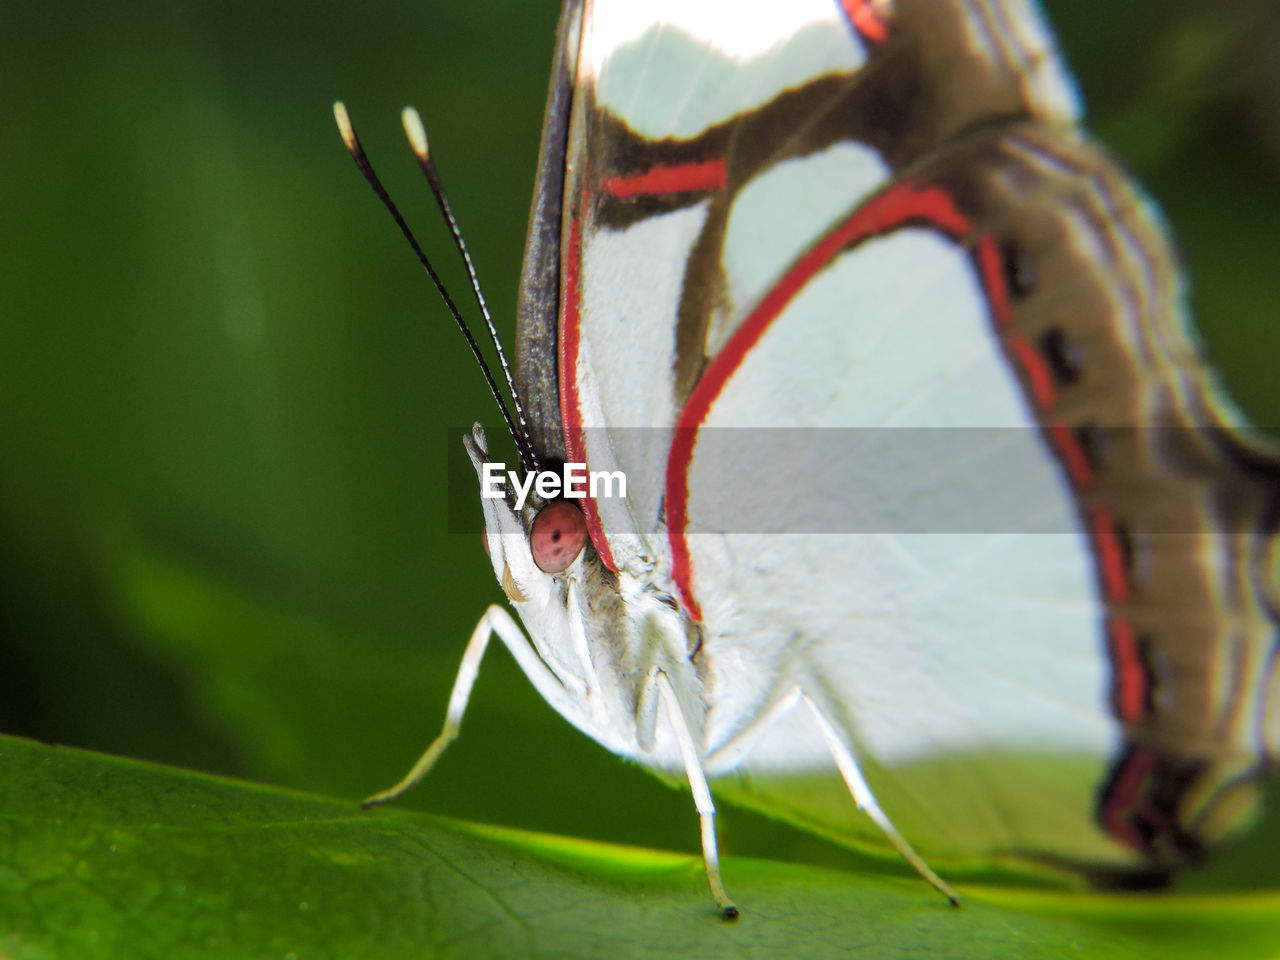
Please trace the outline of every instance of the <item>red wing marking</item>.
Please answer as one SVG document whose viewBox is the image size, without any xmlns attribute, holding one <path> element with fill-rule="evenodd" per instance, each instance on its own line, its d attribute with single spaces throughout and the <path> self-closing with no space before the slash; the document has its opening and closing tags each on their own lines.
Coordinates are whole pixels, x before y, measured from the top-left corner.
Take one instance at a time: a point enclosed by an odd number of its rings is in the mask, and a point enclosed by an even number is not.
<svg viewBox="0 0 1280 960">
<path fill-rule="evenodd" d="M 1158 811 L 1152 810 L 1141 795 L 1156 766 L 1156 754 L 1149 748 L 1137 748 L 1128 755 L 1117 770 L 1103 800 L 1099 818 L 1107 832 L 1124 844 L 1136 849 L 1144 849 L 1148 840 L 1139 824 L 1144 820 L 1150 823 L 1158 818 Z"/>
<path fill-rule="evenodd" d="M 1055 397 L 1051 373 L 1043 358 L 1025 337 L 1008 332 L 1012 325 L 1012 315 L 1000 252 L 992 236 L 984 236 L 976 243 L 975 258 L 997 329 L 1004 335 L 1006 347 L 1024 372 L 1037 408 L 1046 409 L 1052 406 Z"/>
<path fill-rule="evenodd" d="M 1113 516 L 1109 510 L 1096 504 L 1091 512 L 1091 527 L 1105 595 L 1108 602 L 1116 604 L 1125 602 L 1129 598 L 1130 584 L 1124 552 Z"/>
<path fill-rule="evenodd" d="M 1069 427 L 1061 423 L 1051 423 L 1047 428 L 1050 440 L 1066 467 L 1072 483 L 1077 489 L 1084 489 L 1093 482 L 1093 473 L 1087 457 L 1076 436 Z"/>
<path fill-rule="evenodd" d="M 611 176 L 604 180 L 601 186 L 605 193 L 615 198 L 626 199 L 638 196 L 675 194 L 689 192 L 718 191 L 726 188 L 728 180 L 727 161 L 722 157 L 713 160 L 675 165 L 657 164 L 648 170 L 638 173 Z"/>
<path fill-rule="evenodd" d="M 1012 317 L 1004 275 L 1004 270 L 1000 253 L 993 238 L 986 236 L 979 241 L 976 250 L 978 264 L 984 287 L 987 293 L 996 325 L 1000 330 L 1006 330 L 1011 326 Z"/>
<path fill-rule="evenodd" d="M 1115 617 L 1108 624 L 1108 632 L 1115 673 L 1114 701 L 1118 715 L 1125 723 L 1134 724 L 1140 721 L 1146 712 L 1148 689 L 1148 674 L 1134 626 L 1127 618 Z"/>
<path fill-rule="evenodd" d="M 867 41 L 877 44 L 883 43 L 888 39 L 889 29 L 887 21 L 877 12 L 874 0 L 839 0 L 840 5 L 849 19 L 857 33 Z"/>
<path fill-rule="evenodd" d="M 580 343 L 580 293 L 581 221 L 580 210 L 571 214 L 565 272 L 565 301 L 561 319 L 558 356 L 562 426 L 568 462 L 587 463 L 581 417 L 577 365 Z M 602 528 L 597 505 L 593 497 L 586 496 L 582 503 L 587 530 L 601 560 L 612 572 L 618 570 Z"/>
<path fill-rule="evenodd" d="M 692 591 L 691 580 L 691 559 L 687 537 L 688 473 L 698 427 L 706 413 L 705 409 L 697 424 L 692 427 L 677 426 L 670 450 L 667 469 L 665 509 L 667 516 L 669 542 L 672 552 L 672 574 L 687 612 L 695 620 L 702 621 L 702 610 Z M 689 409 L 687 404 L 681 414 L 680 423 L 684 420 L 684 411 Z M 674 480 L 676 498 L 671 497 Z"/>
<path fill-rule="evenodd" d="M 707 367 L 681 411 L 669 455 L 666 480 L 665 507 L 673 563 L 672 574 L 686 609 L 694 619 L 702 620 L 701 607 L 692 592 L 691 563 L 687 533 L 689 488 L 687 480 L 697 433 L 719 394 L 754 346 L 795 295 L 841 251 L 871 237 L 911 224 L 931 226 L 958 240 L 968 233 L 971 221 L 958 209 L 950 195 L 938 187 L 920 187 L 905 181 L 884 191 L 826 234 L 800 258 L 758 304 Z"/>
<path fill-rule="evenodd" d="M 1017 361 L 1026 375 L 1032 398 L 1038 408 L 1042 410 L 1048 409 L 1053 405 L 1055 398 L 1052 376 L 1043 358 L 1026 338 L 1018 334 L 1010 334 L 1005 339 L 1006 347 Z"/>
</svg>

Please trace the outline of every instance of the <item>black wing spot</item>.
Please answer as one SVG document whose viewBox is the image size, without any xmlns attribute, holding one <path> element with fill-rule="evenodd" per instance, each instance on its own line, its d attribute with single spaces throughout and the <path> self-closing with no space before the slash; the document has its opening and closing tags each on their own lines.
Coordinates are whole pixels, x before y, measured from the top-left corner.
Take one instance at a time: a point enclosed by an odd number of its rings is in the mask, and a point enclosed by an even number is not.
<svg viewBox="0 0 1280 960">
<path fill-rule="evenodd" d="M 1039 343 L 1040 351 L 1048 362 L 1056 383 L 1061 386 L 1073 385 L 1079 381 L 1082 373 L 1081 350 L 1060 327 L 1055 326 L 1047 330 L 1041 337 Z"/>
<path fill-rule="evenodd" d="M 1011 240 L 1003 244 L 1002 253 L 1004 271 L 1007 288 L 1014 299 L 1024 299 L 1034 292 L 1038 279 L 1036 274 L 1034 261 L 1024 248 Z"/>
<path fill-rule="evenodd" d="M 1074 431 L 1077 442 L 1091 470 L 1096 473 L 1105 465 L 1107 458 L 1107 444 L 1105 431 L 1093 422 L 1087 422 L 1076 427 Z"/>
</svg>

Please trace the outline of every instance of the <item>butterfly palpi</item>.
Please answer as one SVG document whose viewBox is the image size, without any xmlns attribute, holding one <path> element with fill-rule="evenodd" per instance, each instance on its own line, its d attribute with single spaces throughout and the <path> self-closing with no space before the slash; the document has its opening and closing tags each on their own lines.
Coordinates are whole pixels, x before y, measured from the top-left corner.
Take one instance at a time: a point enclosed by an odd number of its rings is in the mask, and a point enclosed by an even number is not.
<svg viewBox="0 0 1280 960">
<path fill-rule="evenodd" d="M 712 792 L 844 842 L 889 841 L 944 895 L 955 894 L 927 865 L 1016 856 L 1122 877 L 1162 875 L 1192 861 L 1246 818 L 1280 747 L 1277 550 L 1280 458 L 1218 390 L 1189 333 L 1180 278 L 1157 213 L 1114 163 L 1079 131 L 1076 92 L 1038 10 L 1026 0 L 787 0 L 745 8 L 725 0 L 567 0 L 561 19 L 521 287 L 512 430 L 526 476 L 575 464 L 627 479 L 626 497 L 503 494 L 481 500 L 492 569 L 525 629 L 500 605 L 487 609 L 465 650 L 441 734 L 403 781 L 368 802 L 392 800 L 422 778 L 457 732 L 487 643 L 496 636 L 551 706 L 600 745 L 692 788 L 711 893 L 725 916 L 737 916 L 719 877 Z M 483 481 L 490 454 L 479 426 L 465 444 Z M 409 136 L 434 184 L 424 133 L 409 113 Z M 339 123 L 357 162 L 366 163 L 340 106 Z"/>
</svg>

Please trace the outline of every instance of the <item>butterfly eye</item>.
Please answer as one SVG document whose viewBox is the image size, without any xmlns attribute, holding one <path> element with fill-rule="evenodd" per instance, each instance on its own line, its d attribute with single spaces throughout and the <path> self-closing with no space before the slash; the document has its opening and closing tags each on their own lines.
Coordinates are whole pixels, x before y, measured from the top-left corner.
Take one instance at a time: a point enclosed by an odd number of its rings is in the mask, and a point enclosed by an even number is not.
<svg viewBox="0 0 1280 960">
<path fill-rule="evenodd" d="M 584 518 L 580 509 L 565 501 L 555 501 L 543 508 L 534 519 L 530 535 L 531 552 L 535 563 L 545 573 L 558 573 L 570 566 L 581 551 L 586 542 L 587 534 Z"/>
</svg>

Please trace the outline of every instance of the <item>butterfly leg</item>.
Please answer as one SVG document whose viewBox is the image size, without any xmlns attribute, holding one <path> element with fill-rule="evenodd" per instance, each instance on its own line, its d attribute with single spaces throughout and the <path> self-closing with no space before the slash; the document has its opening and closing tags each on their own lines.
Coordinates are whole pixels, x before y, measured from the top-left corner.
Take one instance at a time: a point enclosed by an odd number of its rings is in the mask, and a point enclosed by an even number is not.
<svg viewBox="0 0 1280 960">
<path fill-rule="evenodd" d="M 366 808 L 398 799 L 424 778 L 448 746 L 458 735 L 462 719 L 484 654 L 492 637 L 497 636 L 508 649 L 523 671 L 541 695 L 567 718 L 579 714 L 578 706 L 566 693 L 562 684 L 540 658 L 510 614 L 503 608 L 493 605 L 488 608 L 473 631 L 464 653 L 452 690 L 443 726 L 440 732 L 408 773 L 395 785 L 365 799 L 361 805 Z"/>
<path fill-rule="evenodd" d="M 824 712 L 799 685 L 790 688 L 759 716 L 755 722 L 707 757 L 707 766 L 715 773 L 734 769 L 763 738 L 778 720 L 802 702 L 807 705 L 834 761 L 856 804 L 880 829 L 893 847 L 927 882 L 946 897 L 953 906 L 959 906 L 959 898 L 955 891 L 933 871 L 905 840 L 880 807 L 864 778 L 851 751 Z"/>
<path fill-rule="evenodd" d="M 706 874 L 712 896 L 723 918 L 727 920 L 736 920 L 739 911 L 731 902 L 724 888 L 720 873 L 717 841 L 714 822 L 715 808 L 695 743 L 668 676 L 657 666 L 650 670 L 640 697 L 637 713 L 641 744 L 651 745 L 655 739 L 657 716 L 655 695 L 661 698 L 673 730 L 700 820 L 702 847 Z"/>
<path fill-rule="evenodd" d="M 880 807 L 859 769 L 852 753 L 834 726 L 815 702 L 803 691 L 800 698 L 808 705 L 838 769 L 857 805 L 876 824 L 893 847 L 921 876 L 948 899 L 952 906 L 959 907 L 959 898 L 955 891 L 933 871 L 905 840 Z"/>
</svg>

